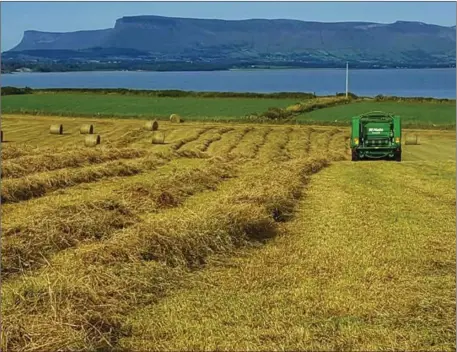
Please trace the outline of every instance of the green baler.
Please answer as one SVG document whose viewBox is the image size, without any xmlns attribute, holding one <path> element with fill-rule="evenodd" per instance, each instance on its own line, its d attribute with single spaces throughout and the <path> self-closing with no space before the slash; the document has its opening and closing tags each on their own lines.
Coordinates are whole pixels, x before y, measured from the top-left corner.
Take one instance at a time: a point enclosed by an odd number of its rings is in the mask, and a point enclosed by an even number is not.
<svg viewBox="0 0 457 352">
<path fill-rule="evenodd" d="M 374 111 L 358 116 L 352 117 L 351 140 L 350 145 L 352 152 L 352 161 L 367 159 L 384 159 L 386 158 L 401 161 L 401 121 L 399 116 L 379 111 Z"/>
</svg>

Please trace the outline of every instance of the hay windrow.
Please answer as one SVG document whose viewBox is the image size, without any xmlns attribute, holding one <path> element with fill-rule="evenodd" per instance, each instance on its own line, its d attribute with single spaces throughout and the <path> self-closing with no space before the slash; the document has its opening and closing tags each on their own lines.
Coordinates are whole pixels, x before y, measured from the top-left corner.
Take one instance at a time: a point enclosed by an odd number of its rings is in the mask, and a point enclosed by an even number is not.
<svg viewBox="0 0 457 352">
<path fill-rule="evenodd" d="M 271 128 L 262 127 L 258 127 L 248 131 L 244 137 L 237 146 L 230 151 L 229 156 L 234 159 L 255 159 L 259 150 L 264 144 L 266 140 L 267 135 L 271 130 Z"/>
<path fill-rule="evenodd" d="M 177 150 L 178 154 L 185 157 L 192 157 L 203 158 L 208 157 L 207 150 L 212 143 L 221 139 L 224 134 L 234 129 L 232 128 L 221 128 L 213 131 L 208 129 L 207 133 L 200 135 L 205 137 L 203 138 L 198 138 L 185 144 Z"/>
<path fill-rule="evenodd" d="M 13 203 L 43 196 L 48 193 L 60 189 L 70 187 L 83 183 L 94 182 L 109 177 L 123 177 L 135 175 L 147 170 L 152 170 L 168 161 L 159 157 L 149 158 L 145 157 L 138 160 L 122 161 L 114 161 L 99 165 L 80 168 L 74 170 L 66 169 L 36 174 L 17 179 L 7 179 L 2 182 L 1 197 L 2 203 Z"/>
<path fill-rule="evenodd" d="M 276 231 L 276 222 L 290 212 L 299 196 L 307 175 L 327 165 L 327 159 L 312 160 L 303 160 L 285 163 L 285 168 L 273 168 L 261 176 L 261 182 L 254 182 L 258 174 L 252 173 L 234 183 L 234 187 L 226 188 L 218 197 L 214 197 L 213 206 L 204 203 L 191 208 L 173 209 L 165 216 L 157 216 L 119 233 L 107 240 L 90 246 L 81 246 L 72 252 L 63 252 L 53 259 L 50 269 L 22 283 L 8 283 L 16 288 L 7 290 L 6 302 L 16 301 L 14 308 L 16 313 L 11 312 L 12 306 L 6 304 L 6 326 L 21 325 L 26 327 L 28 335 L 35 336 L 33 343 L 40 344 L 44 335 L 39 333 L 45 327 L 53 332 L 52 347 L 58 347 L 68 336 L 62 328 L 62 322 L 76 327 L 77 336 L 84 336 L 84 340 L 78 339 L 72 343 L 89 349 L 109 347 L 106 341 L 116 342 L 116 336 L 124 327 L 121 317 L 129 312 L 132 307 L 152 303 L 165 293 L 167 285 L 172 286 L 179 272 L 176 268 L 191 268 L 201 266 L 209 255 L 216 253 L 229 252 L 252 241 L 256 243 L 274 235 Z M 47 323 L 51 309 L 49 300 L 43 298 L 48 294 L 48 279 L 53 283 L 53 291 L 63 293 L 52 300 L 52 305 L 59 315 L 60 320 Z M 108 324 L 110 328 L 96 331 L 91 326 L 102 326 Z M 35 286 L 28 296 L 20 292 L 30 291 L 31 279 Z M 17 339 L 10 337 L 11 341 L 23 347 Z M 81 320 L 82 313 L 91 324 Z M 89 281 L 78 283 L 83 277 L 87 277 Z M 252 188 L 247 182 L 251 176 Z M 34 309 L 30 311 L 32 301 Z M 29 324 L 32 318 L 35 324 Z"/>
<path fill-rule="evenodd" d="M 32 155 L 36 156 L 44 154 L 54 154 L 60 152 L 67 152 L 69 148 L 65 147 L 40 148 L 35 146 L 24 144 L 4 144 L 1 149 L 1 156 L 2 162 L 13 159 L 26 156 L 32 156 Z"/>
<path fill-rule="evenodd" d="M 143 138 L 147 135 L 147 132 L 140 128 L 136 128 L 130 131 L 129 131 L 122 135 L 119 139 L 114 142 L 107 142 L 111 144 L 113 144 L 113 146 L 120 148 L 125 147 Z"/>
<path fill-rule="evenodd" d="M 101 238 L 91 235 L 90 224 L 85 231 L 75 222 L 66 224 L 79 242 L 75 245 L 63 237 L 57 246 L 52 247 L 38 266 L 30 261 L 33 272 L 20 278 L 10 277 L 5 283 L 3 306 L 6 341 L 11 350 L 33 349 L 40 345 L 52 350 L 60 348 L 87 350 L 116 348 L 120 337 L 129 333 L 129 325 L 124 318 L 130 311 L 155 302 L 177 286 L 186 271 L 201 268 L 212 254 L 231 253 L 241 247 L 260 244 L 276 234 L 280 222 L 290 219 L 310 174 L 327 165 L 332 158 L 301 158 L 293 160 L 280 160 L 282 164 L 272 163 L 266 149 L 273 145 L 276 151 L 284 151 L 285 142 L 268 128 L 261 127 L 241 136 L 237 148 L 232 149 L 235 161 L 223 154 L 221 160 L 213 159 L 199 161 L 213 163 L 216 170 L 229 161 L 239 169 L 238 177 L 229 180 L 216 189 L 221 180 L 229 176 L 218 174 L 215 184 L 211 181 L 216 171 L 211 171 L 207 178 L 197 172 L 193 177 L 182 179 L 184 183 L 177 182 L 177 177 L 170 177 L 163 185 L 139 183 L 124 187 L 107 199 L 116 200 L 123 206 L 116 209 L 127 209 L 131 212 L 117 228 L 110 224 L 109 219 L 103 220 L 105 213 L 95 210 L 93 226 L 101 226 L 107 221 L 106 233 Z M 181 146 L 198 139 L 211 128 L 207 127 L 172 145 L 170 158 L 190 148 Z M 35 260 L 43 250 L 32 248 L 26 241 L 20 244 L 13 242 L 9 253 L 24 251 L 21 255 Z M 25 231 L 33 229 L 40 231 L 41 248 L 46 248 L 53 235 L 44 231 L 50 224 L 35 226 L 31 222 Z M 217 136 L 217 131 L 201 141 L 192 144 L 204 146 L 207 141 Z M 14 260 L 8 265 L 15 270 L 21 269 Z M 139 209 L 153 212 L 161 210 L 155 214 L 143 215 Z M 212 185 L 212 192 L 200 192 L 208 189 L 205 185 Z M 63 251 L 59 250 L 68 243 L 72 244 Z M 194 191 L 199 192 L 195 197 L 188 197 Z M 7 237 L 16 238 L 12 231 Z M 20 336 L 31 336 L 27 341 Z M 169 187 L 176 182 L 178 188 Z M 40 268 L 47 260 L 50 264 Z M 240 158 L 246 148 L 245 158 Z"/>
<path fill-rule="evenodd" d="M 115 230 L 128 227 L 140 221 L 139 215 L 143 213 L 150 213 L 169 208 L 179 206 L 187 198 L 197 193 L 207 190 L 214 190 L 220 182 L 232 177 L 232 171 L 228 165 L 216 162 L 206 163 L 206 167 L 202 168 L 178 170 L 170 173 L 168 177 L 154 178 L 144 177 L 139 181 L 107 191 L 105 198 L 98 198 L 93 201 L 88 201 L 83 198 L 73 202 L 67 201 L 65 205 L 57 206 L 51 204 L 40 207 L 35 206 L 25 219 L 20 213 L 2 225 L 3 238 L 2 245 L 2 278 L 8 277 L 12 274 L 34 269 L 46 263 L 46 258 L 51 254 L 89 240 L 101 240 L 111 235 Z"/>
<path fill-rule="evenodd" d="M 242 139 L 246 133 L 252 129 L 252 127 L 247 127 L 243 128 L 235 128 L 231 131 L 227 132 L 220 140 L 215 141 L 208 147 L 207 151 L 210 155 L 227 157 L 230 153 L 237 145 Z"/>
<path fill-rule="evenodd" d="M 289 137 L 289 141 L 286 146 L 287 155 L 289 155 L 291 159 L 302 158 L 307 156 L 309 151 L 309 143 L 310 133 L 309 128 L 299 127 L 301 128 L 294 129 L 290 132 Z"/>
<path fill-rule="evenodd" d="M 289 142 L 292 129 L 290 127 L 288 128 L 273 129 L 266 137 L 263 147 L 259 150 L 258 154 L 258 158 L 267 162 L 279 162 L 289 160 L 291 159 L 286 150 L 286 147 Z"/>
<path fill-rule="evenodd" d="M 222 128 L 218 130 L 217 130 L 215 135 L 209 138 L 204 139 L 204 140 L 201 144 L 196 147 L 199 151 L 203 152 L 207 152 L 207 151 L 211 144 L 222 139 L 223 135 L 231 131 L 233 131 L 233 128 Z"/>
<path fill-rule="evenodd" d="M 190 136 L 186 138 L 179 140 L 179 141 L 172 144 L 171 149 L 174 151 L 179 151 L 182 147 L 188 143 L 190 143 L 197 140 L 204 134 L 209 131 L 213 129 L 215 127 L 207 127 L 199 129 Z"/>
<path fill-rule="evenodd" d="M 138 149 L 128 148 L 117 149 L 115 148 L 108 149 L 88 150 L 89 149 L 63 152 L 55 154 L 43 154 L 27 156 L 21 156 L 12 160 L 4 160 L 2 163 L 2 177 L 7 178 L 14 178 L 23 177 L 34 173 L 50 171 L 66 168 L 73 168 L 122 159 L 130 159 L 142 157 L 146 155 L 147 151 Z"/>
</svg>

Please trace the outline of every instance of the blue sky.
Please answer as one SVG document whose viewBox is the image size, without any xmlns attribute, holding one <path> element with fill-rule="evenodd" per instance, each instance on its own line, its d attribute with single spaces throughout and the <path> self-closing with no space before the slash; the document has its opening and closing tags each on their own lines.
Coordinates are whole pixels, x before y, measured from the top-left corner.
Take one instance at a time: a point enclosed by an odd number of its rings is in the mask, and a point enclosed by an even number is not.
<svg viewBox="0 0 457 352">
<path fill-rule="evenodd" d="M 19 43 L 25 30 L 35 30 L 55 32 L 61 32 L 92 29 L 110 28 L 114 26 L 115 20 L 123 16 L 142 15 L 157 15 L 183 17 L 233 19 L 264 18 L 281 18 L 328 22 L 349 21 L 362 21 L 386 23 L 391 23 L 398 20 L 415 21 L 448 26 L 456 25 L 456 2 L 450 2 L 288 2 L 282 1 L 272 2 L 135 2 L 1 2 L 1 51 L 8 50 Z"/>
</svg>

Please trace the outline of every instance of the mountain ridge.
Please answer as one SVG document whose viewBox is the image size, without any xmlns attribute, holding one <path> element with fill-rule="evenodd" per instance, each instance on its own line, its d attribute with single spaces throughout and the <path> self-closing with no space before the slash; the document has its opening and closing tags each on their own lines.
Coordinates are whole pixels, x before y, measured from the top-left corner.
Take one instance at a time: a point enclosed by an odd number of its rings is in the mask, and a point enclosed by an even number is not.
<svg viewBox="0 0 457 352">
<path fill-rule="evenodd" d="M 376 64 L 384 62 L 393 65 L 404 65 L 421 63 L 428 64 L 432 63 L 445 64 L 455 62 L 456 31 L 454 26 L 449 27 L 412 21 L 398 21 L 391 23 L 381 23 L 360 21 L 346 22 L 323 22 L 288 19 L 248 19 L 234 20 L 170 17 L 154 15 L 142 15 L 140 16 L 124 16 L 116 20 L 113 28 L 67 32 L 47 32 L 32 30 L 27 30 L 19 44 L 5 53 L 10 56 L 40 52 L 41 58 L 56 51 L 68 51 L 68 59 L 73 58 L 71 52 L 79 52 L 76 56 L 84 58 L 83 52 L 92 52 L 97 48 L 110 51 L 116 57 L 116 51 L 136 50 L 154 60 L 218 62 L 227 61 L 241 62 L 250 60 L 266 62 L 292 62 L 332 64 L 346 61 Z M 132 53 L 131 60 L 136 57 Z"/>
</svg>

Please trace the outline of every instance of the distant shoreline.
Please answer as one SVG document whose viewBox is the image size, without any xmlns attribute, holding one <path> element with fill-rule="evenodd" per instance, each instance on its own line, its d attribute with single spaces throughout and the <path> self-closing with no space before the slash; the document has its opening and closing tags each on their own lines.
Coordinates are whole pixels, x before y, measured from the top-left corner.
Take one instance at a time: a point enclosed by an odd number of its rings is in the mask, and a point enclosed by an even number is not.
<svg viewBox="0 0 457 352">
<path fill-rule="evenodd" d="M 345 70 L 340 68 L 322 69 L 265 69 L 213 71 L 173 72 L 159 73 L 147 71 L 110 71 L 106 70 L 85 72 L 51 72 L 47 74 L 16 73 L 2 76 L 1 86 L 28 87 L 35 89 L 64 89 L 68 88 L 85 89 L 116 89 L 120 88 L 136 90 L 171 90 L 221 92 L 248 92 L 263 93 L 286 92 L 313 92 L 319 95 L 333 95 L 337 92 L 345 92 Z M 375 96 L 379 94 L 403 96 L 416 96 L 455 99 L 455 68 L 448 69 L 385 69 L 381 70 L 361 69 L 349 70 L 349 90 L 359 95 L 368 96 Z"/>
<path fill-rule="evenodd" d="M 291 70 L 301 71 L 306 70 L 310 71 L 329 70 L 336 70 L 343 71 L 347 68 L 329 67 L 257 67 L 255 68 L 238 68 L 216 69 L 208 69 L 204 70 L 200 69 L 168 70 L 129 70 L 123 69 L 115 70 L 117 69 L 103 70 L 99 69 L 95 70 L 61 70 L 39 71 L 17 71 L 1 72 L 1 74 L 29 74 L 33 73 L 37 74 L 48 73 L 67 73 L 90 72 L 98 73 L 123 72 L 130 73 L 153 72 L 161 73 L 168 72 L 172 73 L 189 72 L 237 72 L 244 71 L 242 72 L 251 71 L 293 71 Z M 421 68 L 413 67 L 381 67 L 377 68 L 349 67 L 351 71 L 392 70 L 445 70 L 454 69 L 457 67 L 419 67 Z"/>
</svg>

